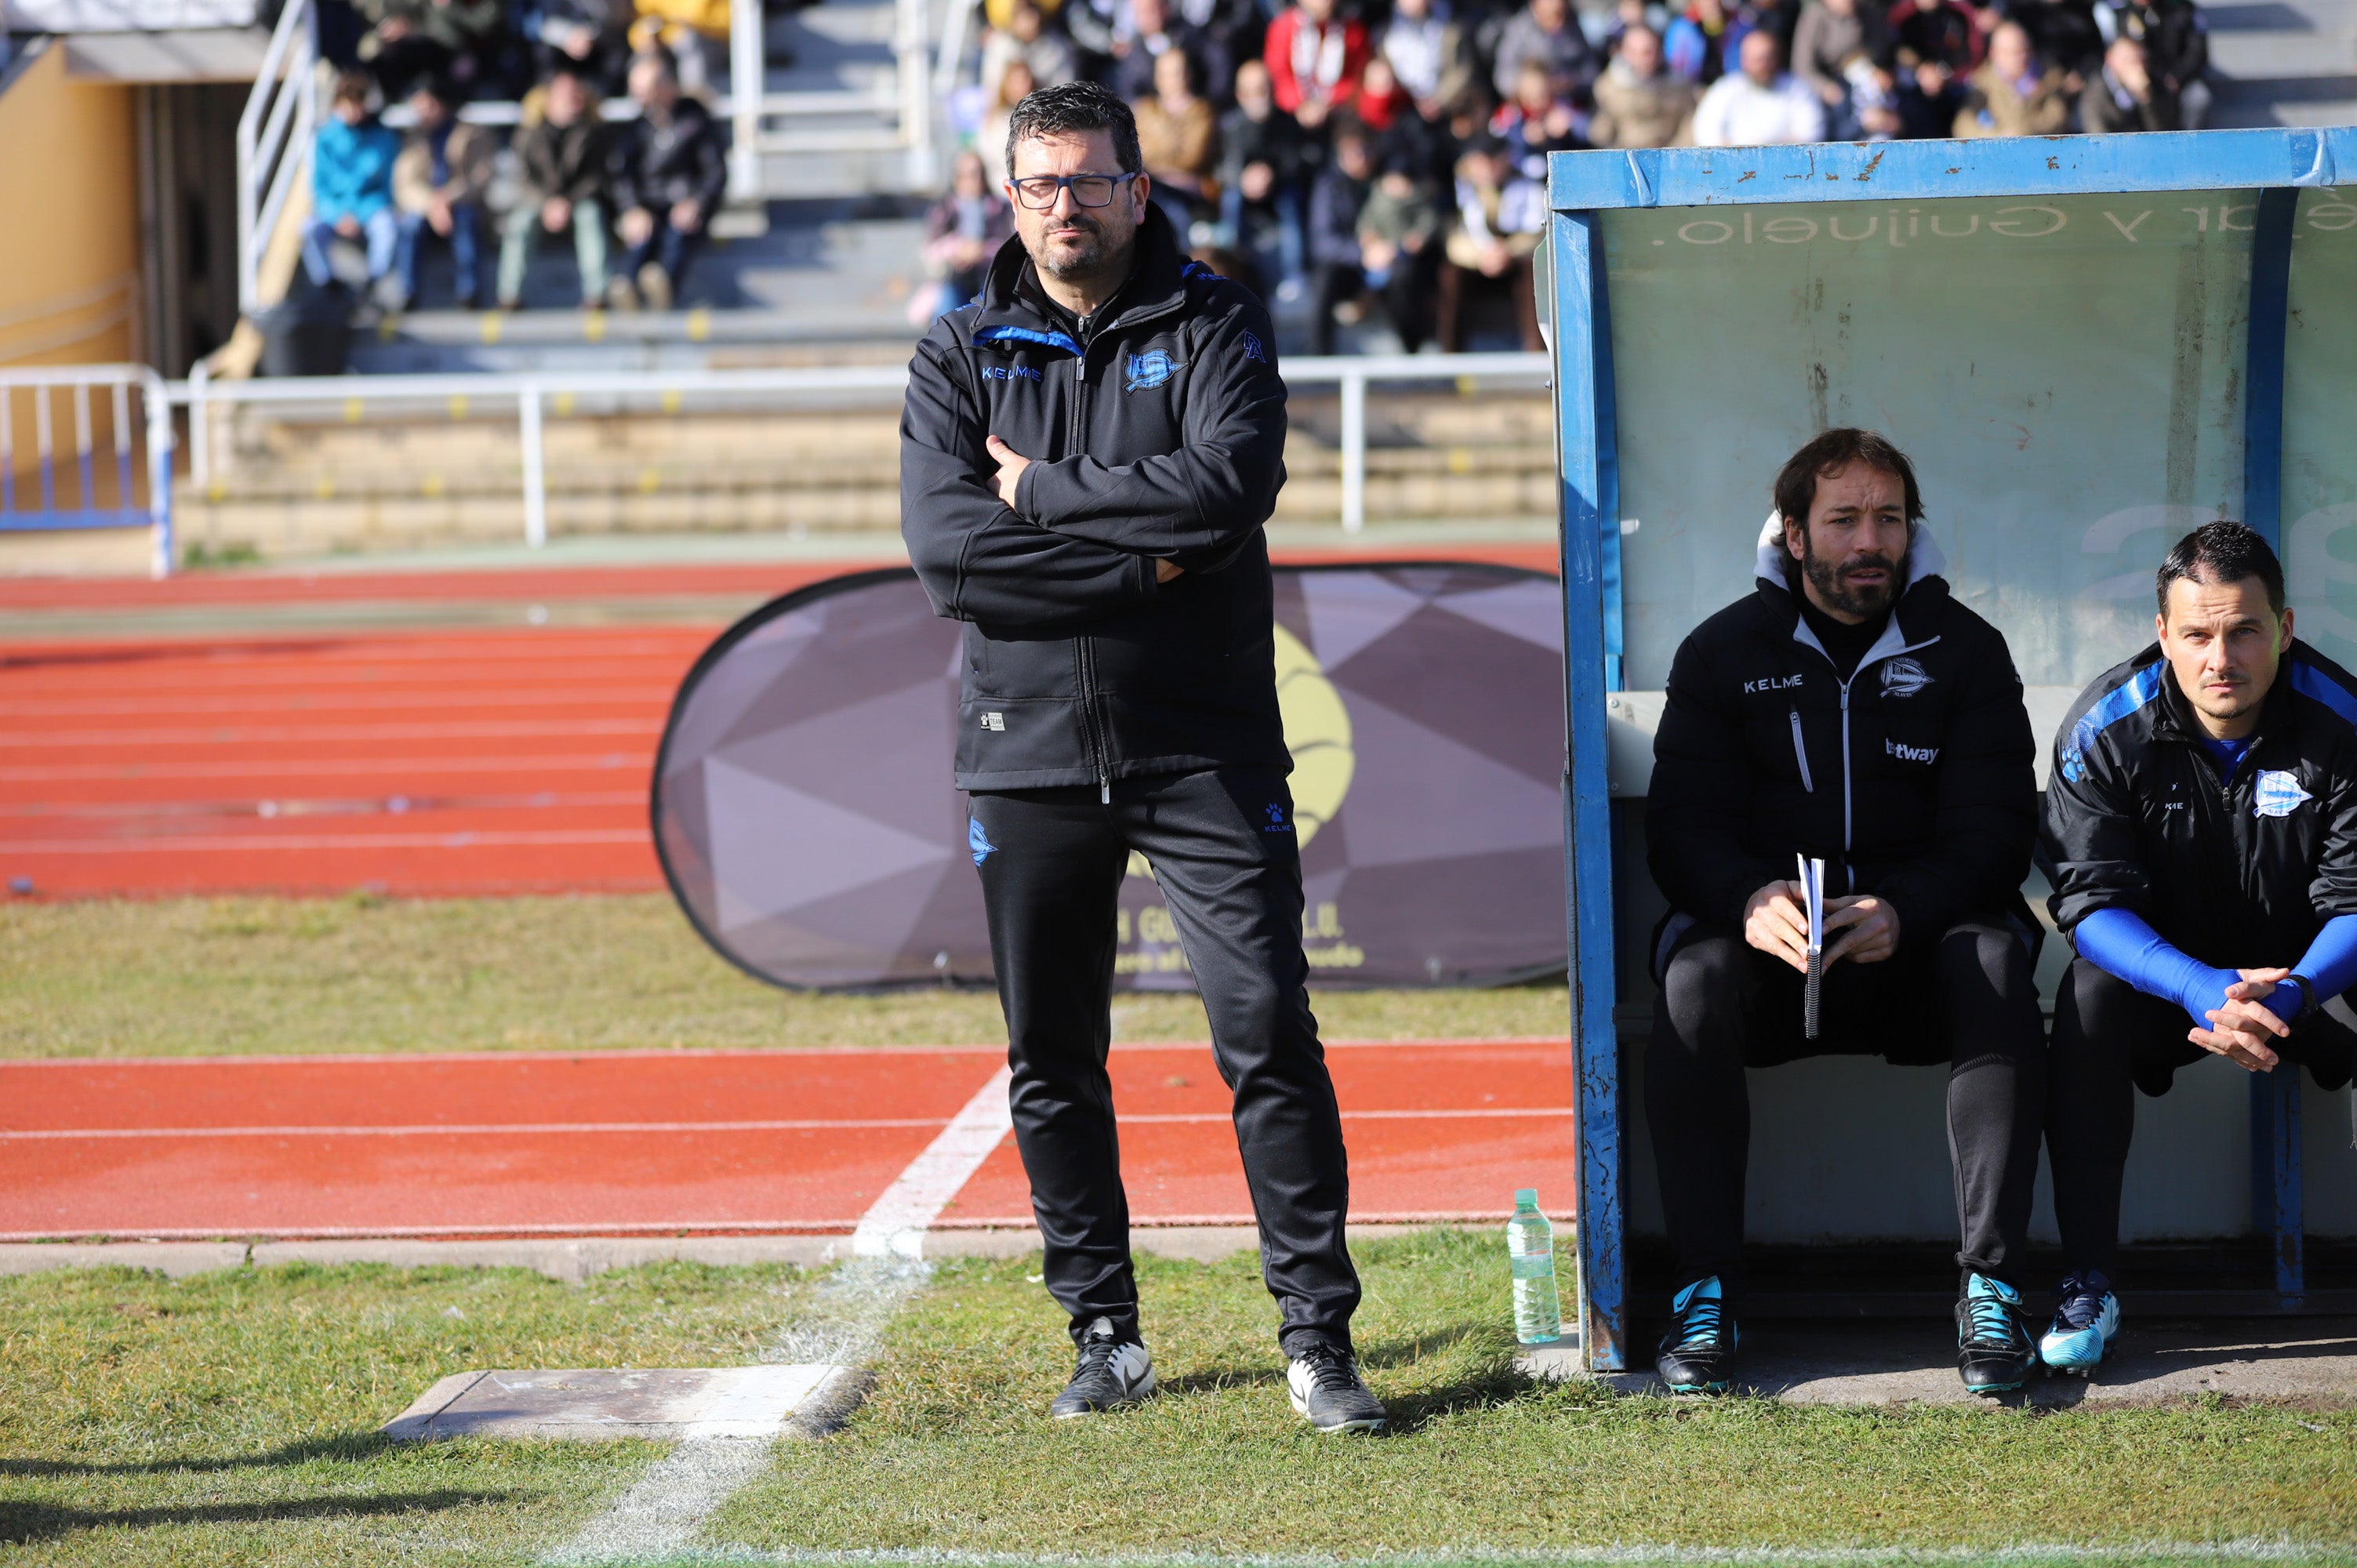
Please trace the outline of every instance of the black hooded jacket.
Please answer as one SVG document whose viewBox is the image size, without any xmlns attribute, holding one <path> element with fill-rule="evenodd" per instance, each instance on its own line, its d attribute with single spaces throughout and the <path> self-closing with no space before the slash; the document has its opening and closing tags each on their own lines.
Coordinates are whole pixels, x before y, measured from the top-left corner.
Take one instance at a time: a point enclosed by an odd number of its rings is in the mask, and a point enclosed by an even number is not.
<svg viewBox="0 0 2357 1568">
<path fill-rule="evenodd" d="M 2295 640 L 2263 705 L 2254 745 L 2226 779 L 2199 741 L 2199 727 L 2157 643 L 2096 679 L 2075 702 L 2057 739 L 2040 843 L 2040 862 L 2054 889 L 2049 909 L 2065 933 L 2097 909 L 2119 906 L 2144 918 L 2164 940 L 2205 963 L 2230 968 L 2296 963 L 2327 919 L 2357 910 L 2357 682 L 2343 669 Z"/>
<path fill-rule="evenodd" d="M 1272 577 L 1263 529 L 1285 477 L 1286 399 L 1266 312 L 1248 291 L 1183 257 L 1169 222 L 1151 207 L 1139 230 L 1134 272 L 1083 345 L 1021 285 L 1030 264 L 1018 237 L 1000 249 L 976 304 L 942 317 L 913 357 L 901 430 L 902 527 L 913 564 L 937 613 L 965 623 L 955 784 L 969 790 L 1064 786 L 1231 765 L 1289 768 L 1275 688 Z M 1030 462 L 1011 510 L 1000 501 L 985 440 L 994 433 Z M 1157 585 L 1156 558 L 1171 558 L 1184 572 Z"/>
<path fill-rule="evenodd" d="M 1846 682 L 1800 613 L 1778 524 L 1772 522 L 1760 542 L 1758 592 L 1708 618 L 1684 641 L 1673 660 L 1648 807 L 1649 867 L 1674 910 L 1711 923 L 1739 924 L 1747 899 L 1766 883 L 1794 878 L 1796 853 L 1825 860 L 1827 897 L 1874 893 L 1896 908 L 1903 941 L 1935 936 L 1962 918 L 2010 915 L 2034 932 L 2018 889 L 2029 869 L 2037 824 L 2033 739 L 2017 672 L 2001 633 L 1951 596 L 1937 543 L 1917 524 L 1907 563 L 1908 580 L 1886 628 Z"/>
</svg>

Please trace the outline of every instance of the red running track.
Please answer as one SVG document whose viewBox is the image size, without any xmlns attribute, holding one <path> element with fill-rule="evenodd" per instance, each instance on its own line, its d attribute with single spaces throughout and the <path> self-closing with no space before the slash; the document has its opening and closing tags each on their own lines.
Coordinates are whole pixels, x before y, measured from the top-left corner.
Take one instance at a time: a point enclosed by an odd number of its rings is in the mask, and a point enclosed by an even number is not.
<svg viewBox="0 0 2357 1568">
<path fill-rule="evenodd" d="M 647 825 L 647 788 L 663 723 L 681 679 L 720 627 L 705 625 L 372 630 L 86 641 L 0 641 L 0 884 L 44 897 L 378 890 L 401 896 L 652 890 L 663 886 Z M 394 574 L 188 575 L 166 582 L 0 580 L 0 613 L 157 613 L 309 605 L 526 603 L 735 595 L 745 605 L 856 567 L 843 564 Z M 1407 553 L 1550 567 L 1552 546 L 1506 545 Z"/>
<path fill-rule="evenodd" d="M 1000 1050 L 978 1047 L 872 1050 L 477 1055 L 0 1062 L 0 1238 L 845 1232 L 999 1069 Z M 1571 1062 L 1566 1041 L 1343 1044 L 1329 1047 L 1350 1147 L 1356 1222 L 1498 1218 L 1521 1186 L 1570 1196 L 1574 1176 Z M 1111 1059 L 1132 1213 L 1140 1224 L 1249 1222 L 1249 1208 L 1222 1086 L 1207 1046 L 1116 1046 Z M 1029 1224 L 1028 1192 L 1010 1137 L 984 1163 L 940 1219 L 952 1228 Z"/>
</svg>

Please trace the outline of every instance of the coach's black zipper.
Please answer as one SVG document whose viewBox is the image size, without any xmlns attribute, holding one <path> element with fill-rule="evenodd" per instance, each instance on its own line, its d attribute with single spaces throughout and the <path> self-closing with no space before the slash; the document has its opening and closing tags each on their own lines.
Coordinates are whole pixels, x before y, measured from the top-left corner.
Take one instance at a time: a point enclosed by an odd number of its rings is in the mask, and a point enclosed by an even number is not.
<svg viewBox="0 0 2357 1568">
<path fill-rule="evenodd" d="M 1101 804 L 1110 805 L 1109 721 L 1099 710 L 1101 696 L 1094 676 L 1093 639 L 1083 634 L 1074 638 L 1076 676 L 1079 686 L 1079 710 L 1084 747 L 1099 778 Z M 1119 334 L 1138 325 L 1175 312 L 1185 303 L 1182 296 L 1134 315 L 1125 316 L 1088 335 L 1075 361 L 1075 378 L 1067 442 L 1068 456 L 1085 452 L 1086 407 L 1092 354 L 1099 343 L 1116 339 Z"/>
</svg>

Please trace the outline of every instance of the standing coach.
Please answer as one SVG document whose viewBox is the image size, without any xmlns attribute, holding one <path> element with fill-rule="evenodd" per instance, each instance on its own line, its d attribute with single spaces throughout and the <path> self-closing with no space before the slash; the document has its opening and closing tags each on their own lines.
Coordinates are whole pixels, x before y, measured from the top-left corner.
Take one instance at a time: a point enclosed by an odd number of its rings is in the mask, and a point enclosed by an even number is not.
<svg viewBox="0 0 2357 1568">
<path fill-rule="evenodd" d="M 1012 1120 L 1043 1239 L 1047 1289 L 1070 1316 L 1078 1368 L 1049 1413 L 1072 1418 L 1135 1402 L 1155 1380 L 1141 1332 L 1107 1063 L 1119 886 L 1133 850 L 1150 862 L 1203 998 L 1250 1187 L 1295 1407 L 1321 1432 L 1375 1430 L 1385 1414 L 1357 1372 L 1348 1326 L 1361 1293 L 1343 1237 L 1349 1187 L 1339 1112 L 1305 989 L 1301 879 L 1274 671 L 1272 577 L 1263 529 L 1284 479 L 1285 400 L 1267 313 L 1247 291 L 1191 262 L 1150 195 L 1131 110 L 1103 88 L 1083 81 L 1030 93 L 1011 114 L 1006 156 L 1018 232 L 996 256 L 978 302 L 939 320 L 913 357 L 902 428 L 902 530 L 936 613 L 965 623 L 955 784 L 971 793 L 969 844 L 982 881 L 1009 1043 Z"/>
</svg>

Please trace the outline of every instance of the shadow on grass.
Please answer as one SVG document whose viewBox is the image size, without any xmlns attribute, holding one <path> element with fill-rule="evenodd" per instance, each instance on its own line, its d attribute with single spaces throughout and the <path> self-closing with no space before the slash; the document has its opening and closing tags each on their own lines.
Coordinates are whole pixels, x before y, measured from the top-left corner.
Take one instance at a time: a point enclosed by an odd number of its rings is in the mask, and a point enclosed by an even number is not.
<svg viewBox="0 0 2357 1568">
<path fill-rule="evenodd" d="M 414 1494 L 309 1498 L 246 1504 L 192 1505 L 117 1509 L 86 1509 L 19 1502 L 0 1502 L 0 1543 L 26 1545 L 93 1529 L 221 1524 L 293 1522 L 309 1520 L 404 1516 L 507 1502 L 513 1494 L 503 1492 L 446 1490 Z"/>
<path fill-rule="evenodd" d="M 98 1463 L 24 1458 L 0 1458 L 0 1475 L 30 1477 L 115 1475 L 208 1474 L 251 1468 L 291 1466 L 317 1460 L 356 1461 L 371 1457 L 393 1445 L 381 1433 L 366 1432 L 299 1441 L 259 1454 L 216 1457 L 162 1459 L 140 1462 Z"/>
<path fill-rule="evenodd" d="M 1385 1398 L 1392 1434 L 1414 1434 L 1438 1418 L 1465 1411 L 1493 1407 L 1512 1402 L 1531 1389 L 1532 1380 L 1513 1366 L 1511 1348 L 1498 1347 L 1453 1381 Z M 1432 1332 L 1361 1342 L 1357 1348 L 1362 1368 L 1383 1380 L 1381 1374 L 1411 1367 L 1436 1354 L 1469 1348 L 1477 1354 L 1491 1348 L 1495 1332 L 1486 1326 L 1468 1323 Z M 1159 1381 L 1162 1394 L 1181 1396 L 1284 1385 L 1286 1374 L 1283 1365 L 1256 1364 L 1216 1364 Z"/>
</svg>

